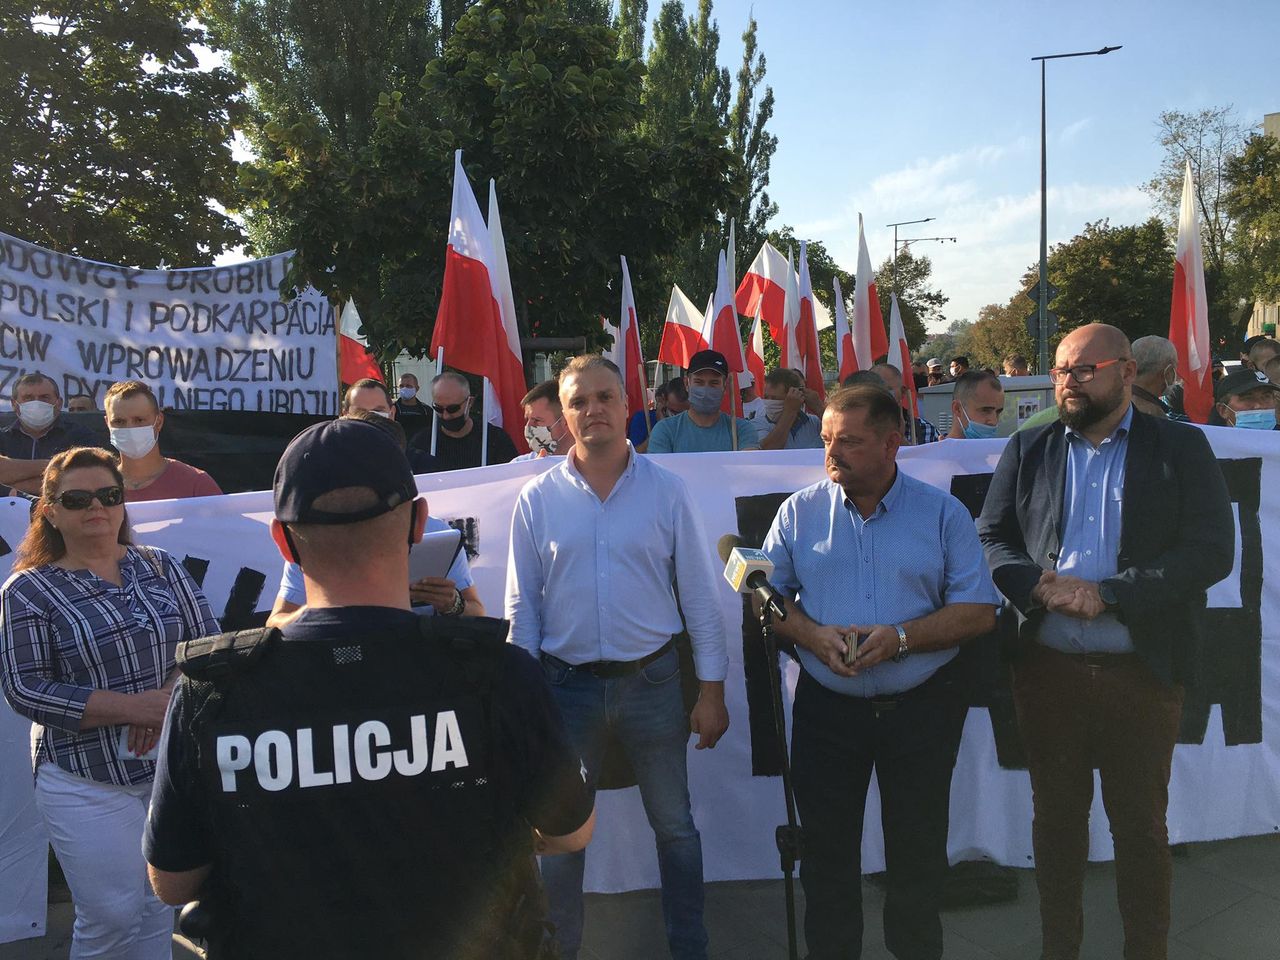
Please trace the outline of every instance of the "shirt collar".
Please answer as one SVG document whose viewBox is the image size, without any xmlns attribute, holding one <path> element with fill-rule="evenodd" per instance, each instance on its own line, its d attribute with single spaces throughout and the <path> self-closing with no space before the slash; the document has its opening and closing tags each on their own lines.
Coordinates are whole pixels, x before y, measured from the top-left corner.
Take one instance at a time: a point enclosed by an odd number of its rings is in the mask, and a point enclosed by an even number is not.
<svg viewBox="0 0 1280 960">
<path fill-rule="evenodd" d="M 595 496 L 594 491 L 582 475 L 576 464 L 575 446 L 569 449 L 564 457 L 564 461 L 560 468 L 565 471 L 571 482 Z M 628 456 L 628 462 L 610 494 L 610 498 L 621 484 L 635 473 L 638 459 L 634 448 L 629 440 L 627 440 Z"/>
<path fill-rule="evenodd" d="M 1104 439 L 1101 443 L 1114 442 L 1126 437 L 1130 430 L 1135 407 L 1130 404 L 1124 416 L 1110 435 Z M 1072 427 L 1066 425 L 1065 433 L 1068 438 L 1079 437 L 1087 442 L 1086 438 Z"/>
<path fill-rule="evenodd" d="M 898 505 L 903 495 L 904 475 L 900 468 L 895 466 L 895 478 L 889 489 L 878 504 L 872 517 L 894 510 Z M 856 506 L 840 486 L 828 480 L 839 495 L 844 505 L 851 513 L 860 516 Z"/>
</svg>

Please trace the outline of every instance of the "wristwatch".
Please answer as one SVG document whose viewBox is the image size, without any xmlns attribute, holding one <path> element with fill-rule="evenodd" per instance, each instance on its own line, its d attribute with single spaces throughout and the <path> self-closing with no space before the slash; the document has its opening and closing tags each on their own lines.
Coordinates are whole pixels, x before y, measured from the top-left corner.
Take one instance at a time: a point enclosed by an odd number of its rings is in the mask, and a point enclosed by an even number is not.
<svg viewBox="0 0 1280 960">
<path fill-rule="evenodd" d="M 1107 613 L 1114 613 L 1118 610 L 1120 606 L 1118 598 L 1111 583 L 1107 581 L 1101 581 L 1098 587 L 1098 594 L 1104 605 Z"/>
<path fill-rule="evenodd" d="M 907 635 L 903 625 L 894 625 L 898 635 L 898 648 L 897 652 L 892 658 L 894 662 L 901 662 L 905 660 L 909 654 L 909 648 Z"/>
<path fill-rule="evenodd" d="M 465 608 L 465 601 L 460 591 L 455 588 L 455 600 L 451 607 L 445 610 L 439 612 L 445 616 L 459 616 Z"/>
</svg>

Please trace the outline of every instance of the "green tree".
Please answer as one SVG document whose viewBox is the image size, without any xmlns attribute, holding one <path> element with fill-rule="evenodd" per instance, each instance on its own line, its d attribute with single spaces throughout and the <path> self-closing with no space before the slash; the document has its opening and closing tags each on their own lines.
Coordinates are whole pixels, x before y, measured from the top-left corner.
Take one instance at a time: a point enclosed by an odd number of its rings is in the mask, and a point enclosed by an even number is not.
<svg viewBox="0 0 1280 960">
<path fill-rule="evenodd" d="M 244 239 L 238 225 L 222 211 L 237 204 L 235 166 L 228 143 L 244 108 L 238 80 L 224 69 L 201 69 L 195 49 L 208 39 L 193 20 L 198 4 L 181 0 L 98 0 L 92 3 L 58 1 L 21 3 L 14 0 L 0 9 L 0 165 L 8 172 L 0 186 L 0 222 L 29 240 L 69 253 L 109 262 L 153 266 L 163 261 L 175 267 L 206 264 Z"/>
<path fill-rule="evenodd" d="M 1019 291 L 1007 304 L 991 303 L 980 308 L 977 321 L 968 329 L 966 348 L 973 364 L 978 367 L 989 367 L 1001 372 L 1004 358 L 1014 354 L 1022 354 L 1034 368 L 1037 355 L 1035 342 L 1027 330 L 1026 318 L 1034 310 L 1034 303 Z"/>
<path fill-rule="evenodd" d="M 917 356 L 926 359 L 939 358 L 946 364 L 953 356 L 970 354 L 972 343 L 971 336 L 974 322 L 966 320 L 954 320 L 948 326 L 945 331 L 929 335 L 921 345 Z"/>
<path fill-rule="evenodd" d="M 533 335 L 602 337 L 599 316 L 617 314 L 618 253 L 627 253 L 638 302 L 665 303 L 667 289 L 657 264 L 672 244 L 699 229 L 732 193 L 738 167 L 718 128 L 686 123 L 670 143 L 639 129 L 642 65 L 617 58 L 617 36 L 610 27 L 575 23 L 563 5 L 549 0 L 480 0 L 459 20 L 442 56 L 428 65 L 422 83 L 423 95 L 411 98 L 396 91 L 382 95 L 370 143 L 355 150 L 340 150 L 314 121 L 267 126 L 283 161 L 253 166 L 251 176 L 258 201 L 279 210 L 298 256 L 292 281 L 313 283 L 323 292 L 359 303 L 366 333 L 385 358 L 404 348 L 420 355 L 428 346 L 443 274 L 444 228 L 448 221 L 453 151 L 460 146 L 483 208 L 489 176 L 496 177 L 515 293 L 527 331 Z"/>
<path fill-rule="evenodd" d="M 928 338 L 926 324 L 943 320 L 941 309 L 950 298 L 931 286 L 932 264 L 928 256 L 916 256 L 905 246 L 898 254 L 896 277 L 899 307 L 909 348 L 914 351 Z M 894 282 L 890 279 L 895 276 L 891 258 L 886 258 L 877 271 L 877 292 L 884 321 L 887 329 L 890 321 L 891 296 L 894 291 Z"/>
<path fill-rule="evenodd" d="M 619 55 L 622 59 L 643 60 L 644 51 L 648 5 L 647 0 L 619 0 L 618 14 L 613 25 L 619 36 Z"/>
<path fill-rule="evenodd" d="M 1225 177 L 1228 188 L 1225 205 L 1236 226 L 1228 247 L 1238 268 L 1239 286 L 1249 301 L 1280 302 L 1280 138 L 1256 133 L 1249 138 L 1240 154 L 1228 159 Z"/>
</svg>

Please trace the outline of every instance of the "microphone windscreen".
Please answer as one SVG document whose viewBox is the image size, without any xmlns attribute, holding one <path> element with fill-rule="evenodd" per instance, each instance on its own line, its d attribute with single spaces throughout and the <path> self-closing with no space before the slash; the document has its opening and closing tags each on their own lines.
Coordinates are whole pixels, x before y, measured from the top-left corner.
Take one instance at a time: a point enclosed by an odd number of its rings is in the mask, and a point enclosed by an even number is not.
<svg viewBox="0 0 1280 960">
<path fill-rule="evenodd" d="M 727 564 L 731 555 L 733 550 L 742 546 L 744 542 L 741 537 L 734 534 L 725 534 L 719 539 L 717 548 L 721 562 Z"/>
</svg>

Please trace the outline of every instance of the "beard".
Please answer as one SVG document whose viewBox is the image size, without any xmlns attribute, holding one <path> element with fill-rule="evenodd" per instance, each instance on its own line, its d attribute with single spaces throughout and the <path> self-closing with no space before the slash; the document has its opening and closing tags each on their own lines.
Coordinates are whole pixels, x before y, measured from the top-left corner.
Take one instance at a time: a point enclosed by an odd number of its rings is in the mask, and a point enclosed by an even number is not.
<svg viewBox="0 0 1280 960">
<path fill-rule="evenodd" d="M 1124 403 L 1124 384 L 1120 381 L 1112 391 L 1102 397 L 1091 397 L 1083 393 L 1070 399 L 1075 405 L 1071 410 L 1064 404 L 1059 404 L 1059 418 L 1066 426 L 1078 431 L 1086 429 L 1106 418 Z"/>
</svg>

